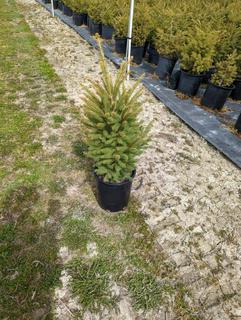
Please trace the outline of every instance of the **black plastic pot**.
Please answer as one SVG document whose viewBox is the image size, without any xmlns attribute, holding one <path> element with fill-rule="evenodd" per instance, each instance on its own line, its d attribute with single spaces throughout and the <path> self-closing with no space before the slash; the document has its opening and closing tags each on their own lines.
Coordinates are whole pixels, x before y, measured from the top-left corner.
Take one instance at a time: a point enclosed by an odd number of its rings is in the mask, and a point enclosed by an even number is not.
<svg viewBox="0 0 241 320">
<path fill-rule="evenodd" d="M 103 179 L 95 174 L 97 190 L 97 199 L 100 206 L 102 208 L 109 211 L 114 212 L 120 211 L 127 207 L 129 201 L 132 184 L 132 180 L 126 180 L 120 183 L 107 183 L 103 181 Z M 133 179 L 135 175 L 135 171 L 133 171 L 131 179 L 132 178 Z"/>
<path fill-rule="evenodd" d="M 90 34 L 93 35 L 97 34 L 101 35 L 101 24 L 94 21 L 90 18 L 89 19 L 89 26 Z"/>
<path fill-rule="evenodd" d="M 87 26 L 89 29 L 90 22 L 90 18 L 88 14 L 87 15 L 87 20 L 86 18 L 87 22 L 86 24 Z"/>
<path fill-rule="evenodd" d="M 73 12 L 73 21 L 76 26 L 80 26 L 83 25 L 86 20 L 86 17 L 85 19 L 86 14 Z"/>
<path fill-rule="evenodd" d="M 175 66 L 177 60 L 162 56 L 159 56 L 159 59 L 158 64 L 156 69 L 156 73 L 159 77 L 161 80 L 165 80 L 169 78 L 171 78 L 170 77 Z"/>
<path fill-rule="evenodd" d="M 131 48 L 131 55 L 133 58 L 133 62 L 137 64 L 141 64 L 143 59 L 144 50 L 144 46 L 138 46 L 132 45 Z"/>
<path fill-rule="evenodd" d="M 202 81 L 203 75 L 197 75 L 191 74 L 183 70 L 181 70 L 181 72 L 179 82 L 177 88 L 178 91 L 186 95 L 191 96 L 195 96 L 197 93 L 199 89 L 200 85 Z"/>
<path fill-rule="evenodd" d="M 115 37 L 115 51 L 119 54 L 124 54 L 126 53 L 127 39 L 125 38 L 121 38 Z"/>
<path fill-rule="evenodd" d="M 111 26 L 102 24 L 102 38 L 107 40 L 111 40 L 113 37 L 114 32 L 114 28 Z"/>
<path fill-rule="evenodd" d="M 169 80 L 169 88 L 173 90 L 176 90 L 177 89 L 180 78 L 181 71 L 179 70 L 174 71 L 176 70 L 174 70 Z"/>
<path fill-rule="evenodd" d="M 72 16 L 73 14 L 73 12 L 71 8 L 67 6 L 63 3 L 63 13 L 67 16 Z"/>
<path fill-rule="evenodd" d="M 235 88 L 233 90 L 231 94 L 232 99 L 235 100 L 241 100 L 241 79 L 237 79 L 234 83 Z"/>
<path fill-rule="evenodd" d="M 146 41 L 144 45 L 143 58 L 146 56 L 148 49 L 150 44 L 149 41 Z"/>
<path fill-rule="evenodd" d="M 53 5 L 55 10 L 58 9 L 58 0 L 53 0 Z"/>
<path fill-rule="evenodd" d="M 63 11 L 63 5 L 62 1 L 58 1 L 58 9 L 61 11 Z"/>
<path fill-rule="evenodd" d="M 44 0 L 42 1 L 46 4 L 51 3 L 51 0 Z"/>
<path fill-rule="evenodd" d="M 225 103 L 227 99 L 230 95 L 234 87 L 223 87 L 215 85 L 211 83 L 210 82 L 204 94 L 201 102 L 202 104 L 203 105 L 210 108 L 215 109 L 221 110 Z"/>
<path fill-rule="evenodd" d="M 235 125 L 235 129 L 240 133 L 241 133 L 241 114 L 240 114 L 237 121 Z"/>
<path fill-rule="evenodd" d="M 158 65 L 159 58 L 159 54 L 156 49 L 152 46 L 150 45 L 148 49 L 148 62 L 153 64 Z"/>
</svg>

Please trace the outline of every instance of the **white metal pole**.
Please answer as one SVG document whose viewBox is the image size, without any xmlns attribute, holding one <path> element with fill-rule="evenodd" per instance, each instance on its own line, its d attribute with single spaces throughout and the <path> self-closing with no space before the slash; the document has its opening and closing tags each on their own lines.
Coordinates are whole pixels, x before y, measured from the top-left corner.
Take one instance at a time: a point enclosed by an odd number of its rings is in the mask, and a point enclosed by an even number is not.
<svg viewBox="0 0 241 320">
<path fill-rule="evenodd" d="M 130 0 L 130 6 L 129 23 L 128 29 L 127 42 L 126 56 L 127 64 L 127 80 L 129 80 L 130 76 L 130 70 L 131 56 L 131 52 L 132 34 L 133 25 L 134 7 L 134 0 Z"/>
<path fill-rule="evenodd" d="M 54 7 L 54 0 L 51 0 L 51 4 L 52 16 L 54 17 L 55 16 Z"/>
</svg>

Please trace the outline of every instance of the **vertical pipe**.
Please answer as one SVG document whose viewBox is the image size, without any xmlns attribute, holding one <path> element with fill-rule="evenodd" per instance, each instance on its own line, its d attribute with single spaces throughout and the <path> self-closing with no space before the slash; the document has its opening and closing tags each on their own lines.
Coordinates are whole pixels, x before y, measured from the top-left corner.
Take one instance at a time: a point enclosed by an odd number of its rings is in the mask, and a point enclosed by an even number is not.
<svg viewBox="0 0 241 320">
<path fill-rule="evenodd" d="M 55 16 L 54 7 L 54 0 L 51 0 L 51 4 L 52 16 L 54 17 Z"/>
<path fill-rule="evenodd" d="M 127 42 L 126 54 L 127 66 L 127 80 L 129 80 L 130 76 L 130 70 L 131 56 L 131 52 L 132 34 L 133 25 L 134 7 L 134 0 L 130 0 L 130 6 L 129 23 L 128 29 Z"/>
</svg>

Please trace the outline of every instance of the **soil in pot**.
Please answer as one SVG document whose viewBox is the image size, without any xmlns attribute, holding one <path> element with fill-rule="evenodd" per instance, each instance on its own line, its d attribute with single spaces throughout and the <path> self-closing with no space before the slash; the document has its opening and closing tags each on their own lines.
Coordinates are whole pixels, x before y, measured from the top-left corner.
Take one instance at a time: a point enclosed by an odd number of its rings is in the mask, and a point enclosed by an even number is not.
<svg viewBox="0 0 241 320">
<path fill-rule="evenodd" d="M 132 184 L 132 179 L 133 179 L 135 175 L 135 170 L 132 174 L 131 180 L 126 180 L 120 183 L 112 183 L 104 182 L 103 179 L 95 174 L 97 189 L 97 199 L 100 206 L 102 208 L 109 211 L 114 212 L 120 211 L 127 207 L 129 201 Z"/>
<path fill-rule="evenodd" d="M 112 26 L 106 25 L 103 24 L 102 27 L 102 38 L 107 40 L 111 40 L 113 37 L 114 32 L 114 28 Z"/>
<path fill-rule="evenodd" d="M 131 55 L 133 58 L 133 62 L 137 64 L 141 64 L 143 59 L 144 50 L 144 46 L 138 46 L 132 45 L 131 50 Z"/>
<path fill-rule="evenodd" d="M 89 19 L 89 26 L 90 34 L 93 35 L 97 34 L 101 35 L 101 24 L 94 21 L 90 18 Z"/>
<path fill-rule="evenodd" d="M 148 49 L 148 62 L 153 64 L 158 65 L 159 58 L 159 54 L 156 49 L 152 46 L 150 45 Z"/>
<path fill-rule="evenodd" d="M 121 38 L 115 37 L 115 51 L 119 54 L 126 54 L 127 39 L 125 38 Z"/>
<path fill-rule="evenodd" d="M 72 16 L 73 14 L 73 13 L 72 9 L 67 6 L 63 3 L 63 13 L 67 16 Z"/>
<path fill-rule="evenodd" d="M 181 70 L 181 72 L 179 82 L 177 88 L 177 90 L 185 95 L 190 96 L 195 96 L 197 93 L 199 89 L 200 85 L 202 81 L 203 75 L 197 75 L 191 74 L 183 70 Z"/>
<path fill-rule="evenodd" d="M 80 26 L 84 24 L 85 18 L 85 14 L 81 13 L 79 13 L 73 12 L 73 21 L 76 26 Z"/>
<path fill-rule="evenodd" d="M 156 69 L 156 73 L 159 77 L 161 80 L 165 80 L 169 79 L 175 66 L 177 60 L 162 56 L 159 56 L 159 59 L 158 64 Z"/>
<path fill-rule="evenodd" d="M 211 83 L 210 82 L 204 94 L 201 102 L 202 104 L 203 105 L 210 108 L 215 109 L 221 110 L 223 107 L 227 99 L 230 95 L 234 87 L 223 87 L 215 85 Z"/>
<path fill-rule="evenodd" d="M 237 121 L 235 125 L 235 129 L 240 133 L 241 133 L 241 114 L 240 114 Z"/>
<path fill-rule="evenodd" d="M 237 79 L 234 83 L 235 88 L 233 90 L 231 94 L 232 99 L 235 100 L 241 100 L 241 79 Z"/>
</svg>

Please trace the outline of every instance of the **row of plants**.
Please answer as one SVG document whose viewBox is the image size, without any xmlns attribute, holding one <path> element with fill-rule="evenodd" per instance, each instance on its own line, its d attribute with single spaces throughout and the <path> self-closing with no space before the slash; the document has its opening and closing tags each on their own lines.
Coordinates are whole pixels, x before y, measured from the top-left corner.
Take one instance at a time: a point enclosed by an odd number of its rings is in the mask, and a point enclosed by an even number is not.
<svg viewBox="0 0 241 320">
<path fill-rule="evenodd" d="M 241 51 L 237 42 L 241 23 L 236 16 L 231 18 L 221 10 L 230 6 L 218 7 L 219 3 L 214 0 L 210 3 L 209 10 L 200 13 L 198 5 L 194 10 L 189 12 L 177 2 L 174 5 L 175 10 L 170 8 L 175 0 L 165 2 L 161 1 L 153 5 L 151 1 L 137 1 L 135 16 L 133 38 L 135 47 L 142 46 L 144 51 L 144 45 L 148 39 L 149 45 L 149 56 L 153 59 L 158 55 L 157 72 L 162 80 L 170 77 L 175 65 L 178 59 L 181 69 L 175 73 L 177 80 L 174 88 L 187 95 L 192 96 L 196 94 L 202 81 L 211 79 L 202 100 L 203 104 L 210 107 L 221 109 L 232 89 L 240 70 L 239 64 Z M 126 70 L 126 63 L 123 63 L 114 81 L 108 72 L 102 49 L 100 63 L 102 73 L 101 84 L 97 81 L 92 83 L 92 89 L 86 88 L 83 125 L 83 131 L 85 135 L 86 154 L 93 162 L 97 186 L 99 204 L 102 208 L 112 211 L 122 210 L 128 203 L 133 178 L 135 178 L 136 160 L 148 142 L 149 126 L 145 127 L 138 117 L 141 111 L 141 106 L 139 99 L 141 92 L 138 88 L 138 82 L 131 88 L 125 86 Z M 116 47 L 121 46 L 120 39 L 125 43 L 128 21 L 128 4 L 122 0 L 115 2 L 115 7 L 110 4 L 103 4 L 98 0 L 85 1 L 81 0 L 65 0 L 58 4 L 65 14 L 73 17 L 76 24 L 88 24 L 92 34 L 101 33 L 100 27 L 109 28 L 109 39 L 115 33 Z M 204 14 L 202 23 L 193 17 Z M 228 34 L 228 28 L 221 30 L 227 23 L 230 29 Z M 236 29 L 231 31 L 231 26 L 236 24 Z M 155 21 L 159 21 L 158 27 L 154 27 Z M 221 24 L 220 20 L 225 20 L 225 24 Z M 149 18 L 148 28 L 145 26 Z M 235 128 L 239 129 L 238 121 Z M 221 94 L 216 91 L 221 88 Z M 186 27 L 181 29 L 181 24 Z M 225 0 L 219 0 L 224 4 Z M 141 41 L 137 44 L 137 38 Z M 212 5 L 215 10 L 211 10 Z"/>
<path fill-rule="evenodd" d="M 169 80 L 178 60 L 181 71 L 176 77 L 177 79 L 175 89 L 187 95 L 192 96 L 196 95 L 202 82 L 206 80 L 212 80 L 202 100 L 203 104 L 212 108 L 221 109 L 230 93 L 233 99 L 241 101 L 241 4 L 239 0 L 187 0 L 183 1 L 175 0 L 136 0 L 133 28 L 132 53 L 134 63 L 140 64 L 147 50 L 149 62 L 156 64 L 156 73 L 161 80 Z M 115 35 L 115 48 L 117 53 L 124 54 L 126 50 L 126 40 L 129 12 L 129 0 L 114 0 L 107 2 L 99 0 L 63 0 L 63 6 L 59 0 L 65 14 L 72 15 L 76 24 L 88 24 L 91 34 L 100 33 L 104 39 L 110 39 Z"/>
</svg>

